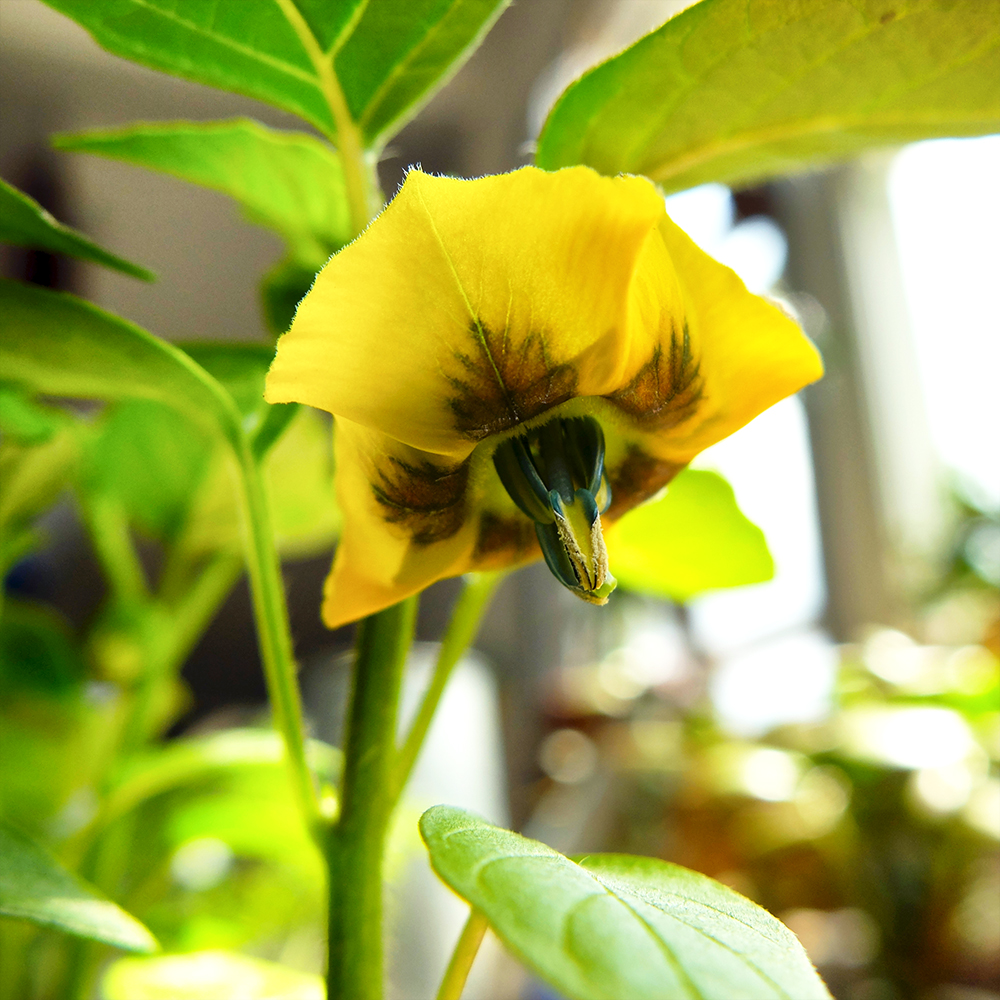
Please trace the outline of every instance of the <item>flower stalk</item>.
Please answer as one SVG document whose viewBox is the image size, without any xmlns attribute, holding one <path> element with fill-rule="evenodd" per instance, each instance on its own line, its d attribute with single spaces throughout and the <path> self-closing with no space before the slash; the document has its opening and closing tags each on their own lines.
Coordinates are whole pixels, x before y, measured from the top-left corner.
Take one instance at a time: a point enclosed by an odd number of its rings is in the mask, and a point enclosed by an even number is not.
<svg viewBox="0 0 1000 1000">
<path fill-rule="evenodd" d="M 359 627 L 344 747 L 344 768 L 340 816 L 327 838 L 326 854 L 329 871 L 329 925 L 327 985 L 327 1000 L 380 1000 L 383 989 L 382 892 L 383 857 L 388 826 L 395 801 L 393 771 L 396 760 L 396 726 L 401 683 L 416 620 L 417 600 L 412 597 L 365 619 Z"/>
</svg>

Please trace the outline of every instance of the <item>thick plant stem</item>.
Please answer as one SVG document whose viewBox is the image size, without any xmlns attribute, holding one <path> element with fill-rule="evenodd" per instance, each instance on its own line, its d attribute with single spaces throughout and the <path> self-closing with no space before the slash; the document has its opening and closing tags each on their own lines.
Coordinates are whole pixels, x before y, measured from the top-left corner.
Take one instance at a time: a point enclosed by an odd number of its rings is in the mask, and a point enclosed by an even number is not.
<svg viewBox="0 0 1000 1000">
<path fill-rule="evenodd" d="M 276 547 L 260 469 L 251 452 L 250 445 L 244 441 L 242 450 L 237 454 L 241 483 L 246 536 L 246 558 L 259 643 L 275 725 L 283 737 L 295 793 L 308 826 L 317 838 L 321 838 L 325 821 L 320 812 L 316 786 L 306 759 L 304 722 L 290 634 L 287 607 Z"/>
<path fill-rule="evenodd" d="M 457 943 L 439 989 L 436 1000 L 460 1000 L 461 995 L 474 960 L 488 926 L 485 916 L 473 908 Z"/>
<path fill-rule="evenodd" d="M 383 856 L 387 830 L 395 800 L 392 781 L 396 755 L 396 728 L 400 688 L 415 624 L 417 599 L 412 597 L 366 619 L 360 624 L 344 747 L 344 770 L 340 815 L 336 826 L 330 831 L 327 854 L 329 870 L 330 907 L 327 1000 L 380 1000 L 383 992 L 382 887 Z"/>
<path fill-rule="evenodd" d="M 465 578 L 464 588 L 456 602 L 448 628 L 442 643 L 432 677 L 401 748 L 394 774 L 394 801 L 401 794 L 415 764 L 439 702 L 454 668 L 475 637 L 491 597 L 506 571 L 470 573 Z"/>
</svg>

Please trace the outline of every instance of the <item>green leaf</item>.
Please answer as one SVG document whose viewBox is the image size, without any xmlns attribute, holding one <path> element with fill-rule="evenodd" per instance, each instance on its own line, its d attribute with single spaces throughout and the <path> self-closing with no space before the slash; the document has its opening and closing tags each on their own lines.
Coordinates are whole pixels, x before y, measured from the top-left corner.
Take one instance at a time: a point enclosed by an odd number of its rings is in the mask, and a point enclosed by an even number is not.
<svg viewBox="0 0 1000 1000">
<path fill-rule="evenodd" d="M 7 599 L 4 603 L 0 624 L 0 696 L 6 698 L 21 691 L 34 692 L 58 697 L 73 692 L 86 673 L 86 667 L 67 623 L 49 606 Z"/>
<path fill-rule="evenodd" d="M 228 393 L 184 352 L 156 338 L 132 324 L 68 294 L 0 279 L 0 365 L 6 378 L 33 391 L 55 396 L 107 399 L 141 398 L 174 407 L 211 434 L 222 434 L 237 451 L 243 443 L 239 415 Z"/>
<path fill-rule="evenodd" d="M 348 111 L 369 146 L 377 147 L 412 114 L 468 57 L 509 0 L 373 0 L 262 0 L 252 3 L 208 3 L 197 0 L 46 0 L 48 4 L 81 24 L 109 51 L 165 72 L 255 97 L 302 116 L 331 138 L 337 131 L 319 74 L 333 59 Z"/>
<path fill-rule="evenodd" d="M 611 176 L 621 171 L 647 175 L 669 192 L 711 181 L 744 184 L 849 156 L 870 147 L 938 136 L 967 136 L 1000 131 L 1000 87 L 996 86 L 1000 24 L 995 5 L 977 0 L 702 0 L 568 87 L 550 113 L 539 140 L 536 163 L 547 169 L 583 163 Z"/>
<path fill-rule="evenodd" d="M 37 403 L 18 387 L 0 383 L 0 433 L 7 439 L 13 440 L 20 444 L 34 445 L 43 443 L 51 438 L 65 423 L 66 417 L 51 408 Z"/>
<path fill-rule="evenodd" d="M 335 58 L 335 66 L 352 118 L 359 126 L 366 145 L 379 150 L 458 69 L 473 52 L 511 0 L 387 0 L 370 0 L 357 26 Z"/>
<path fill-rule="evenodd" d="M 147 281 L 155 280 L 155 275 L 143 268 L 108 252 L 71 228 L 60 223 L 31 198 L 0 179 L 0 242 L 58 253 L 97 263 Z"/>
<path fill-rule="evenodd" d="M 103 980 L 102 993 L 106 1000 L 323 1000 L 325 993 L 322 978 L 270 962 L 224 951 L 204 951 L 144 959 L 128 958 L 118 960 L 110 967 Z"/>
<path fill-rule="evenodd" d="M 761 582 L 773 578 L 774 566 L 762 531 L 741 513 L 730 485 L 714 471 L 686 469 L 675 478 L 662 498 L 634 509 L 605 532 L 610 568 L 622 587 L 635 591 L 684 602 L 706 591 Z"/>
<path fill-rule="evenodd" d="M 182 349 L 201 367 L 220 383 L 231 396 L 244 420 L 249 417 L 263 418 L 263 414 L 269 408 L 263 397 L 266 374 L 274 356 L 274 347 L 266 344 L 213 342 L 181 343 Z"/>
<path fill-rule="evenodd" d="M 250 220 L 276 232 L 286 240 L 295 259 L 312 265 L 313 275 L 333 252 L 346 243 L 352 235 L 340 162 L 332 148 L 307 133 L 276 131 L 245 118 L 227 121 L 200 123 L 196 122 L 140 123 L 120 129 L 60 135 L 52 141 L 57 149 L 89 153 L 164 172 L 233 197 L 243 208 Z"/>
<path fill-rule="evenodd" d="M 197 0 L 45 0 L 52 7 L 78 22 L 108 51 L 156 69 L 202 83 L 251 96 L 298 114 L 324 132 L 331 133 L 334 124 L 314 67 L 294 29 L 275 0 L 256 0 L 250 3 L 207 3 Z M 356 0 L 335 1 L 331 6 L 336 13 L 355 6 Z"/>
<path fill-rule="evenodd" d="M 264 316 L 272 332 L 277 335 L 287 332 L 299 303 L 309 290 L 316 276 L 316 268 L 305 266 L 293 259 L 285 258 L 279 262 L 264 275 L 261 284 L 261 297 Z"/>
<path fill-rule="evenodd" d="M 792 932 L 766 911 L 708 877 L 656 859 L 617 855 L 590 855 L 576 863 L 544 845 L 496 827 L 471 814 L 452 807 L 438 805 L 424 814 L 419 823 L 435 871 L 449 886 L 483 914 L 504 944 L 554 988 L 577 1000 L 781 1000 L 830 1000 L 828 993 Z"/>
<path fill-rule="evenodd" d="M 112 497 L 132 524 L 154 538 L 168 540 L 174 538 L 182 527 L 187 512 L 208 469 L 216 440 L 205 435 L 176 409 L 156 402 L 139 399 L 119 401 L 107 412 L 87 454 L 81 473 L 81 486 L 89 492 Z"/>
<path fill-rule="evenodd" d="M 142 924 L 85 882 L 65 869 L 43 849 L 18 831 L 0 822 L 0 915 L 56 928 L 70 934 L 99 941 L 132 951 L 151 952 L 158 948 L 157 942 Z"/>
</svg>

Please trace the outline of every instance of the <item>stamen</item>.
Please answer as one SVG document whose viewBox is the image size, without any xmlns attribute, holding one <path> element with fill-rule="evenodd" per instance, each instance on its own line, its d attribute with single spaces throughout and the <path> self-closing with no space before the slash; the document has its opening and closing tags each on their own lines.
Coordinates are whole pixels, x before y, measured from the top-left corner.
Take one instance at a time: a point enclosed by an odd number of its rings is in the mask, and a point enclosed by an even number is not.
<svg viewBox="0 0 1000 1000">
<path fill-rule="evenodd" d="M 501 482 L 518 508 L 535 522 L 536 532 L 548 567 L 559 582 L 587 601 L 604 605 L 616 584 L 607 567 L 607 556 L 601 529 L 600 512 L 610 505 L 611 494 L 604 468 L 604 436 L 600 425 L 591 417 L 555 418 L 525 435 L 503 441 L 494 452 L 494 464 Z"/>
</svg>

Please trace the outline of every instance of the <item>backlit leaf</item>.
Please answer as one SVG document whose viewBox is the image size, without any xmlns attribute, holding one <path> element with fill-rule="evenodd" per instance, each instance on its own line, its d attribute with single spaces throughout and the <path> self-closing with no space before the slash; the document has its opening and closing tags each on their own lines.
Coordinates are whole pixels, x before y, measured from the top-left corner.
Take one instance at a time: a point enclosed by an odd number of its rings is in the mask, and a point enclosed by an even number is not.
<svg viewBox="0 0 1000 1000">
<path fill-rule="evenodd" d="M 496 827 L 471 814 L 452 807 L 438 805 L 424 814 L 419 824 L 435 870 L 449 886 L 483 914 L 506 946 L 555 989 L 577 1000 L 826 1000 L 830 996 L 792 932 L 765 910 L 708 877 L 657 859 L 617 855 L 590 855 L 575 862 L 542 844 Z"/>
<path fill-rule="evenodd" d="M 630 590 L 684 602 L 703 592 L 765 581 L 773 577 L 774 567 L 763 532 L 741 513 L 730 485 L 714 471 L 686 469 L 673 480 L 663 497 L 633 510 L 605 532 L 610 567 L 622 586 Z"/>
<path fill-rule="evenodd" d="M 932 137 L 976 135 L 1000 130 L 1000 87 L 997 83 L 1000 23 L 995 5 L 977 0 L 702 0 L 571 85 L 552 109 L 539 140 L 536 164 L 548 169 L 583 163 L 611 176 L 621 171 L 645 174 L 672 192 L 710 181 L 743 184 L 853 155 L 864 148 Z"/>
</svg>

